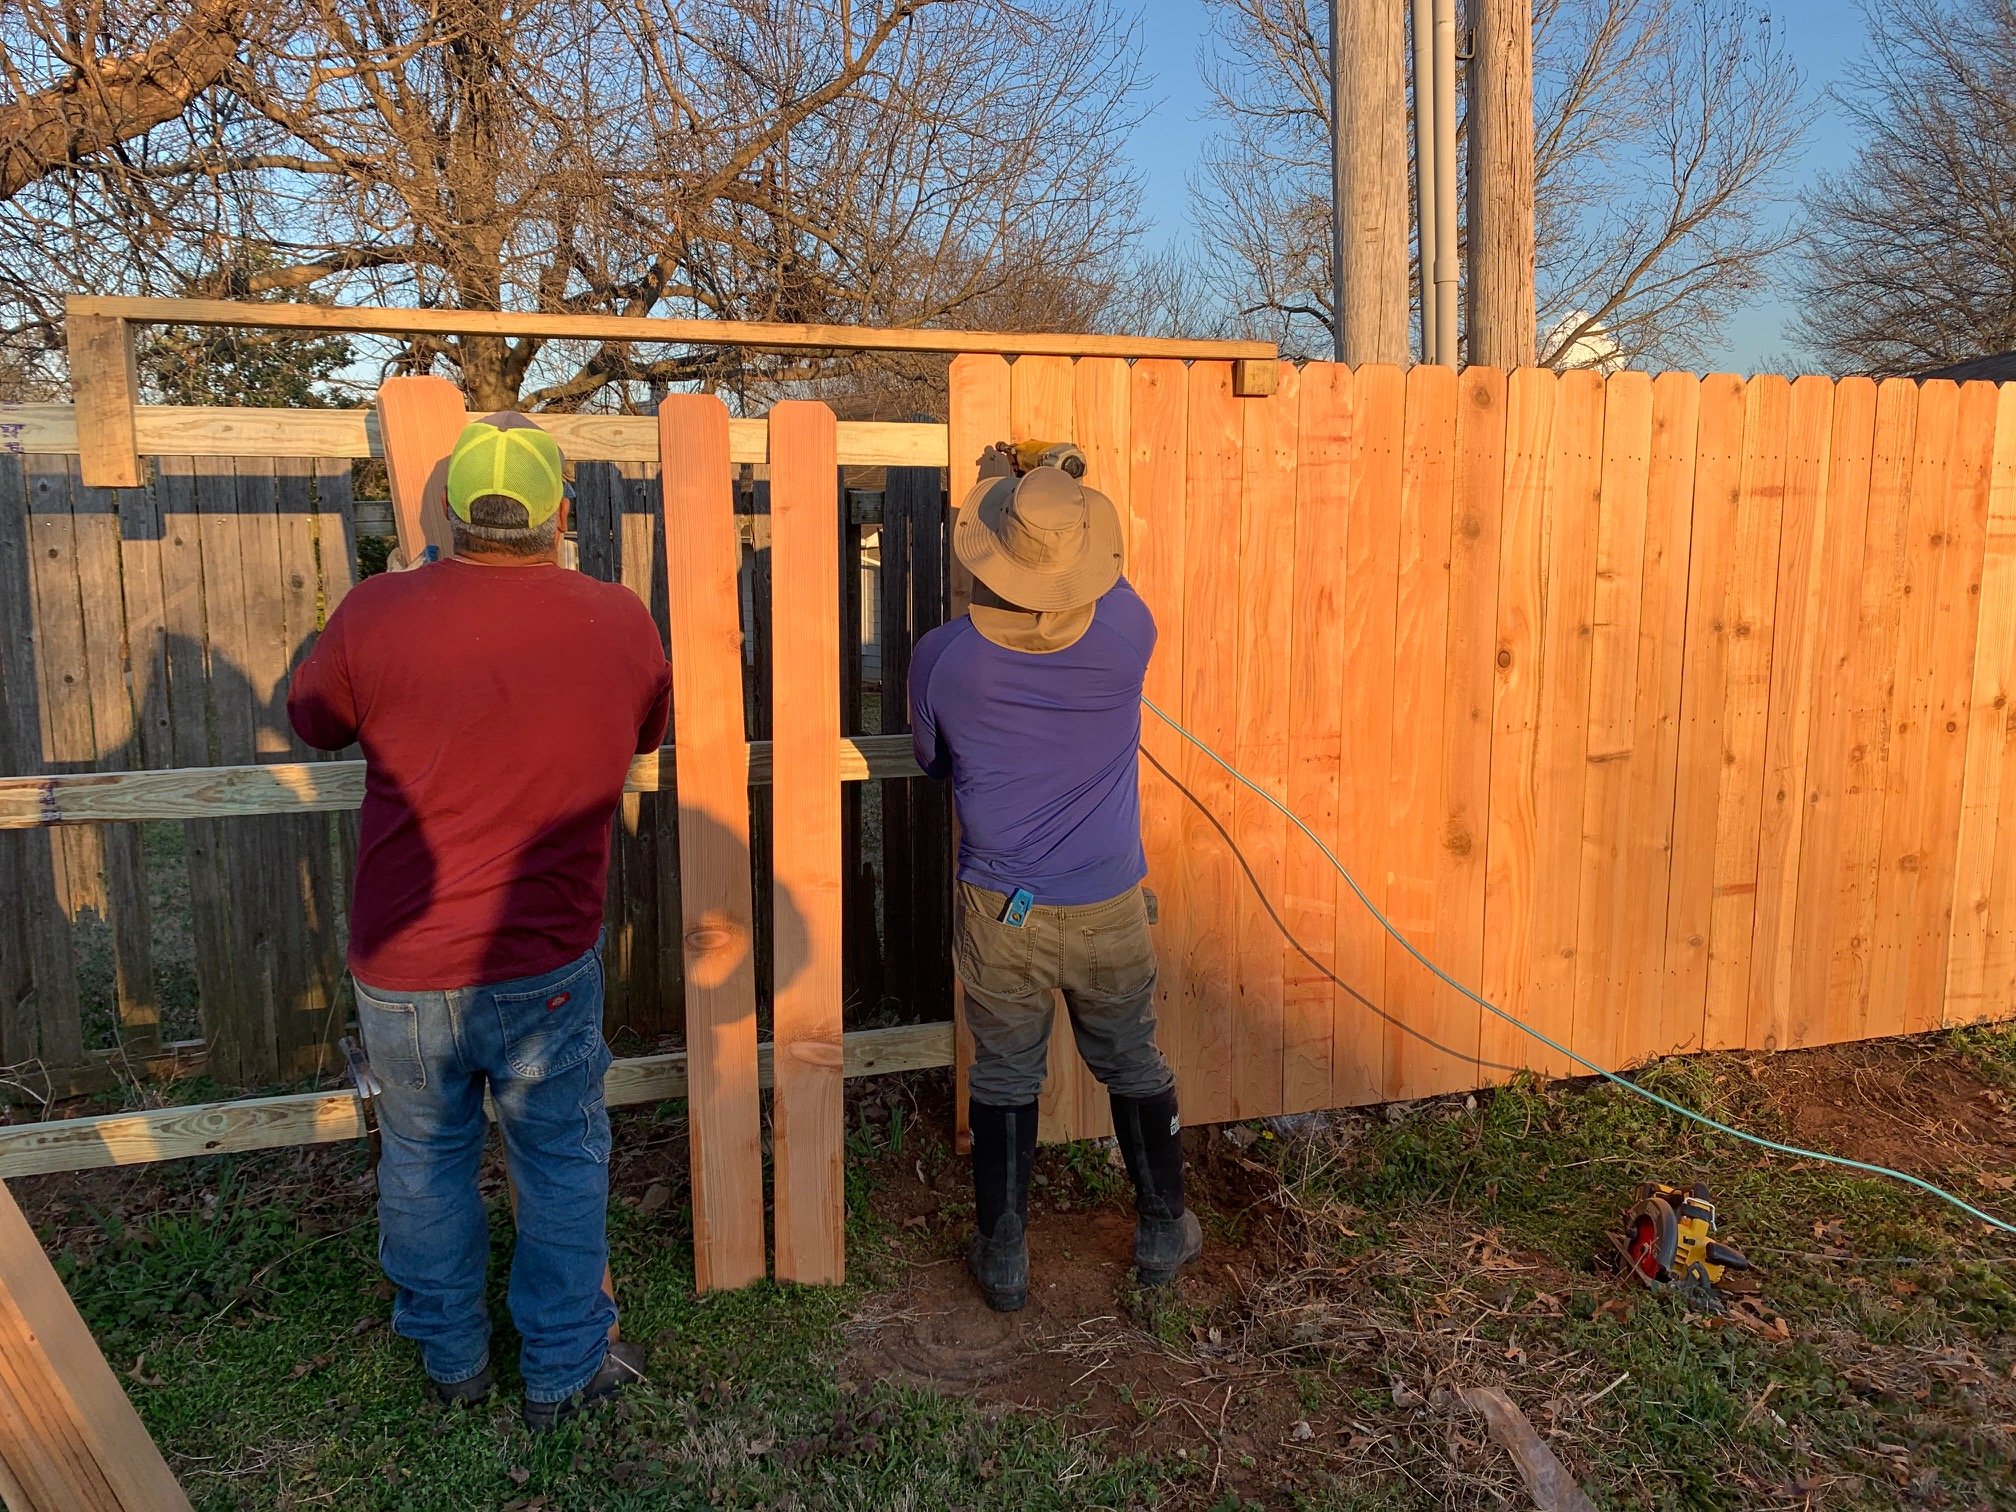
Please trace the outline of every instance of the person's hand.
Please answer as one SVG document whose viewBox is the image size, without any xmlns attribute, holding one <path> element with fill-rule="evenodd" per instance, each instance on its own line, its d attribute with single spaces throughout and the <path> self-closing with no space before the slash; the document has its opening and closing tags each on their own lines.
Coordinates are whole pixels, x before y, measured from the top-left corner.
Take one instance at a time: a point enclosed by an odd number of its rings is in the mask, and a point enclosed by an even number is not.
<svg viewBox="0 0 2016 1512">
<path fill-rule="evenodd" d="M 980 480 L 1014 476 L 1014 448 L 1011 442 L 1003 441 L 995 444 L 983 452 L 979 461 L 977 476 Z"/>
<path fill-rule="evenodd" d="M 417 562 L 408 562 L 402 552 L 395 548 L 388 555 L 385 569 L 388 573 L 408 571 L 431 563 L 439 559 L 440 554 L 438 545 L 428 544 Z"/>
</svg>

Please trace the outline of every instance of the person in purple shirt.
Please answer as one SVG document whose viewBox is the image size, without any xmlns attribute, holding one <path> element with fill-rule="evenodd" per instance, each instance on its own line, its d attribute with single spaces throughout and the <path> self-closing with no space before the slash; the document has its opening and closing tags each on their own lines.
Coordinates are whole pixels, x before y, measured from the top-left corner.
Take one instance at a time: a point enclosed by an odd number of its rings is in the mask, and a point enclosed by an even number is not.
<svg viewBox="0 0 2016 1512">
<path fill-rule="evenodd" d="M 1157 635 L 1151 613 L 1123 576 L 1119 521 L 1111 501 L 1059 465 L 1038 465 L 1016 480 L 1006 446 L 989 450 L 955 532 L 954 552 L 976 580 L 970 613 L 925 634 L 913 654 L 909 692 L 916 756 L 927 775 L 952 781 L 961 828 L 955 956 L 975 1048 L 969 1087 L 977 1226 L 968 1261 L 987 1303 L 1001 1312 L 1024 1306 L 1030 1281 L 1026 1237 L 1030 1177 L 1055 995 L 1061 989 L 1080 1054 L 1109 1091 L 1118 1142 L 1136 1189 L 1135 1265 L 1141 1285 L 1164 1286 L 1203 1248 L 1198 1219 L 1186 1209 L 1174 1076 L 1155 1042 L 1156 967 L 1138 801 L 1140 698 Z M 1054 460 L 1084 462 L 1072 447 Z"/>
</svg>

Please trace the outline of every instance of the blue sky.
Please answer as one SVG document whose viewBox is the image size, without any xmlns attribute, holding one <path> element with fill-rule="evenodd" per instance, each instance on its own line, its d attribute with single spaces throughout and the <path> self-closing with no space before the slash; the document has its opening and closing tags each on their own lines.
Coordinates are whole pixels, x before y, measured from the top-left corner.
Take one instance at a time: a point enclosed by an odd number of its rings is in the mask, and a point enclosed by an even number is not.
<svg viewBox="0 0 2016 1512">
<path fill-rule="evenodd" d="M 1192 236 L 1186 181 L 1211 127 L 1202 117 L 1205 99 L 1197 68 L 1197 52 L 1206 30 L 1202 0 L 1146 0 L 1147 24 L 1143 27 L 1144 65 L 1155 107 L 1135 134 L 1131 151 L 1144 177 L 1146 208 L 1154 223 L 1152 244 L 1180 243 Z M 1781 0 L 1770 7 L 1815 94 L 1823 94 L 1861 53 L 1866 33 L 1860 9 L 1841 0 Z M 1791 352 L 1784 331 L 1793 313 L 1788 302 L 1791 267 L 1782 263 L 1777 272 L 1779 286 L 1730 322 L 1712 355 L 1716 367 L 1747 373 Z M 1798 175 L 1844 166 L 1852 156 L 1853 140 L 1839 113 L 1828 106 L 1811 135 Z"/>
</svg>

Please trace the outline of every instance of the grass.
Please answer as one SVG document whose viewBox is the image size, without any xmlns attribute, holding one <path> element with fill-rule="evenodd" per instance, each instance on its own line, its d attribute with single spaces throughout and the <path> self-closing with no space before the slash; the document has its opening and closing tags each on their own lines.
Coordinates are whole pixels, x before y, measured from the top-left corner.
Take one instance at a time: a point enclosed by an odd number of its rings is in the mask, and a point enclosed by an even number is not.
<svg viewBox="0 0 2016 1512">
<path fill-rule="evenodd" d="M 503 1390 L 489 1409 L 445 1416 L 425 1404 L 411 1347 L 389 1335 L 362 1149 L 274 1153 L 171 1166 L 115 1183 L 34 1186 L 32 1207 L 79 1305 L 201 1508 L 515 1508 L 1295 1507 L 1302 1512 L 1495 1504 L 1518 1487 L 1476 1423 L 1445 1411 L 1441 1387 L 1499 1383 L 1608 1506 L 2006 1506 L 2016 1417 L 2016 1247 L 1899 1185 L 1756 1151 L 1605 1087 L 1526 1084 L 1481 1096 L 1347 1116 L 1315 1134 L 1205 1143 L 1200 1162 L 1215 1232 L 1241 1277 L 1165 1299 L 1121 1297 L 1111 1320 L 1118 1395 L 1096 1409 L 1087 1386 L 1038 1402 L 1032 1377 L 1008 1382 L 1021 1411 L 898 1385 L 848 1366 L 852 1322 L 912 1264 L 945 1263 L 964 1213 L 952 1209 L 921 1236 L 878 1220 L 875 1191 L 919 1163 L 941 1172 L 954 1160 L 935 1121 L 893 1094 L 849 1121 L 849 1286 L 825 1291 L 772 1286 L 695 1299 L 677 1107 L 618 1115 L 629 1203 L 611 1211 L 625 1334 L 650 1346 L 651 1385 L 615 1410 L 537 1442 L 520 1429 L 500 1263 L 492 1279 Z M 1712 1182 L 1725 1233 L 1765 1269 L 1762 1304 L 1722 1319 L 1698 1316 L 1617 1276 L 1609 1244 L 1637 1181 Z M 1709 1056 L 1652 1068 L 1646 1080 L 1680 1101 L 1764 1133 L 1790 1133 L 1751 1060 Z M 1124 1201 L 1126 1183 L 1100 1146 L 1045 1152 L 1037 1201 L 1070 1212 Z M 1989 1086 L 2016 1086 L 2016 1031 L 1960 1031 L 1943 1050 Z M 1219 1434 L 1128 1360 L 1179 1361 L 1229 1396 Z M 636 1207 L 639 1151 L 653 1152 L 671 1200 Z M 1968 1195 L 2009 1208 L 1992 1171 Z M 1965 1168 L 1926 1139 L 1925 1168 Z M 499 1260 L 510 1244 L 501 1198 L 493 1204 Z M 1231 1196 L 1226 1169 L 1257 1185 L 1257 1198 Z"/>
</svg>

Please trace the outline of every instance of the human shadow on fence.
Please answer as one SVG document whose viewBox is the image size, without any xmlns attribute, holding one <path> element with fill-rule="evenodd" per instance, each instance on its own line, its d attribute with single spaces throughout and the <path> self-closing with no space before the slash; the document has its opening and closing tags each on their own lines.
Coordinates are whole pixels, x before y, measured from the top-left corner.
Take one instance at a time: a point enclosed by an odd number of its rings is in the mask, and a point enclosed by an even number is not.
<svg viewBox="0 0 2016 1512">
<path fill-rule="evenodd" d="M 1340 989 L 1367 1012 L 1425 1047 L 1482 1071 L 1512 1075 L 1523 1067 L 1484 1060 L 1476 1048 L 1467 1049 L 1440 1043 L 1413 1024 L 1394 1015 L 1330 969 L 1290 929 L 1273 899 L 1269 897 L 1246 857 L 1220 818 L 1159 760 L 1144 748 L 1143 759 L 1166 779 L 1211 825 L 1239 866 L 1248 884 L 1284 940 L 1322 977 Z M 1340 899 L 1340 907 L 1361 906 L 1355 896 Z M 1304 844 L 1306 837 L 1295 837 Z"/>
</svg>

